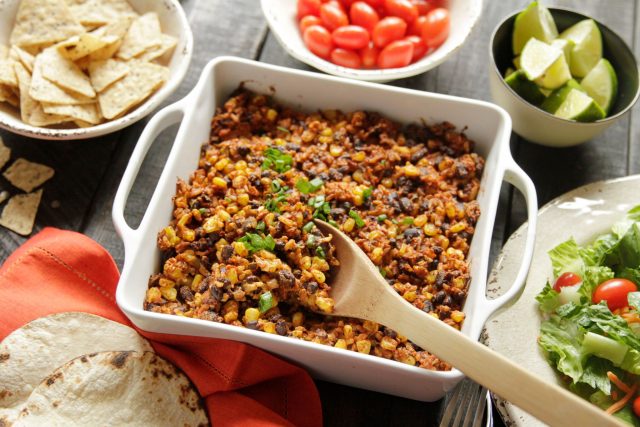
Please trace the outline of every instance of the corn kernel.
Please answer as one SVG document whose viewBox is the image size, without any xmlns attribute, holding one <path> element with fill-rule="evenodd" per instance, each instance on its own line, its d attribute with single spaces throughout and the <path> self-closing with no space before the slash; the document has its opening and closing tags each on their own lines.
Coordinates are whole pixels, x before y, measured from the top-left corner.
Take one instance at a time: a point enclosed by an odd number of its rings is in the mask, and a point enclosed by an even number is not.
<svg viewBox="0 0 640 427">
<path fill-rule="evenodd" d="M 162 288 L 166 287 L 167 288 L 175 286 L 175 282 L 172 280 L 165 278 L 160 278 L 159 282 L 159 286 Z"/>
<path fill-rule="evenodd" d="M 402 155 L 409 156 L 410 154 L 410 149 L 407 147 L 406 146 L 394 145 L 393 148 L 393 150 L 401 154 Z"/>
<path fill-rule="evenodd" d="M 227 273 L 227 278 L 231 283 L 233 285 L 237 283 L 238 282 L 238 278 L 237 271 L 235 268 L 230 268 Z"/>
<path fill-rule="evenodd" d="M 245 193 L 241 193 L 237 198 L 237 202 L 242 206 L 246 206 L 249 203 L 250 199 L 249 195 Z"/>
<path fill-rule="evenodd" d="M 438 234 L 438 229 L 434 224 L 430 223 L 426 223 L 423 228 L 424 233 L 428 236 L 432 237 Z"/>
<path fill-rule="evenodd" d="M 149 303 L 160 303 L 161 301 L 162 296 L 161 292 L 158 288 L 154 287 L 147 289 L 146 296 L 146 301 Z"/>
<path fill-rule="evenodd" d="M 327 137 L 333 136 L 333 132 L 331 128 L 326 128 L 322 130 L 320 134 L 323 136 L 329 136 Z"/>
<path fill-rule="evenodd" d="M 233 245 L 234 251 L 238 256 L 242 257 L 246 257 L 248 254 L 248 250 L 244 244 L 245 243 L 239 242 L 233 242 Z"/>
<path fill-rule="evenodd" d="M 366 321 L 363 322 L 363 328 L 367 331 L 371 333 L 374 333 L 378 331 L 379 329 L 379 325 L 378 323 L 366 320 Z"/>
<path fill-rule="evenodd" d="M 455 310 L 451 312 L 451 318 L 454 322 L 459 323 L 460 323 L 464 320 L 465 316 L 466 315 L 462 312 Z"/>
<path fill-rule="evenodd" d="M 361 151 L 356 153 L 352 156 L 353 161 L 361 162 L 364 161 L 366 157 L 366 153 L 364 151 Z"/>
<path fill-rule="evenodd" d="M 275 324 L 272 322 L 266 322 L 263 326 L 263 331 L 269 333 L 274 334 L 276 333 Z"/>
<path fill-rule="evenodd" d="M 426 224 L 427 220 L 427 219 L 426 215 L 422 214 L 424 215 L 420 215 L 415 218 L 413 224 L 418 227 L 422 227 Z"/>
<path fill-rule="evenodd" d="M 279 146 L 283 146 L 286 145 L 286 141 L 284 139 L 280 138 L 276 138 L 275 140 L 274 138 L 274 143 Z"/>
<path fill-rule="evenodd" d="M 203 230 L 207 233 L 213 233 L 222 229 L 224 225 L 219 216 L 215 215 L 208 218 L 205 221 L 202 226 Z"/>
<path fill-rule="evenodd" d="M 334 302 L 331 298 L 318 297 L 317 299 L 316 297 L 316 304 L 321 311 L 325 313 L 331 313 L 333 312 Z"/>
<path fill-rule="evenodd" d="M 277 111 L 273 109 L 269 109 L 267 112 L 267 119 L 270 121 L 275 121 L 278 115 L 278 113 Z"/>
<path fill-rule="evenodd" d="M 388 336 L 384 336 L 381 340 L 380 343 L 381 347 L 387 350 L 394 351 L 397 347 L 397 341 L 392 338 Z"/>
<path fill-rule="evenodd" d="M 239 189 L 243 187 L 248 183 L 248 179 L 246 177 L 242 175 L 237 175 L 239 176 L 234 177 L 232 181 L 232 184 L 233 188 Z"/>
<path fill-rule="evenodd" d="M 356 347 L 358 352 L 366 354 L 369 354 L 371 349 L 371 342 L 368 340 L 361 340 L 356 342 Z"/>
<path fill-rule="evenodd" d="M 312 265 L 312 261 L 310 257 L 309 256 L 305 256 L 301 258 L 300 263 L 300 267 L 304 270 L 310 270 Z"/>
<path fill-rule="evenodd" d="M 326 278 L 323 272 L 320 271 L 313 268 L 312 273 L 315 279 L 318 283 L 324 283 L 326 279 Z"/>
<path fill-rule="evenodd" d="M 413 165 L 409 164 L 404 167 L 404 172 L 405 176 L 410 177 L 416 177 L 420 175 L 420 172 L 418 168 Z"/>
<path fill-rule="evenodd" d="M 160 291 L 163 297 L 167 300 L 171 301 L 175 301 L 177 296 L 177 290 L 173 287 L 168 287 L 164 288 L 160 288 Z"/>
<path fill-rule="evenodd" d="M 258 309 L 254 308 L 247 308 L 245 311 L 243 322 L 246 324 L 250 322 L 254 322 L 258 320 L 260 316 L 260 312 Z"/>
<path fill-rule="evenodd" d="M 409 302 L 412 302 L 416 300 L 417 296 L 415 291 L 408 291 L 403 294 L 403 298 Z"/>
<path fill-rule="evenodd" d="M 355 225 L 355 221 L 353 218 L 349 218 L 343 223 L 342 227 L 343 231 L 347 232 L 351 232 L 353 229 Z"/>
<path fill-rule="evenodd" d="M 384 252 L 382 248 L 378 247 L 375 247 L 371 253 L 370 258 L 373 263 L 378 264 L 381 260 Z"/>
<path fill-rule="evenodd" d="M 457 277 L 453 279 L 453 286 L 459 289 L 464 289 L 466 282 L 465 278 L 461 277 Z"/>
<path fill-rule="evenodd" d="M 456 211 L 455 206 L 452 202 L 448 202 L 445 207 L 445 211 L 448 218 L 450 219 L 454 219 L 456 216 Z"/>
<path fill-rule="evenodd" d="M 335 344 L 334 347 L 342 349 L 347 349 L 347 345 L 345 340 L 343 339 L 338 339 Z"/>
<path fill-rule="evenodd" d="M 434 295 L 430 292 L 425 289 L 423 289 L 422 294 L 425 298 L 427 301 L 431 301 L 433 299 Z"/>
<path fill-rule="evenodd" d="M 275 218 L 275 215 L 272 213 L 270 213 L 265 216 L 264 221 L 267 226 L 271 226 Z"/>
<path fill-rule="evenodd" d="M 239 171 L 244 170 L 246 170 L 247 166 L 247 165 L 246 161 L 242 160 L 240 160 L 235 164 L 234 168 Z"/>
<path fill-rule="evenodd" d="M 212 181 L 212 184 L 217 187 L 226 189 L 227 188 L 227 184 L 225 180 L 219 177 L 215 177 Z"/>
<path fill-rule="evenodd" d="M 221 171 L 230 163 L 230 159 L 226 158 L 221 158 L 223 159 L 218 160 L 214 166 L 216 170 Z"/>
<path fill-rule="evenodd" d="M 304 321 L 304 314 L 301 312 L 295 312 L 292 317 L 292 323 L 294 327 L 297 327 L 302 325 Z"/>
<path fill-rule="evenodd" d="M 328 136 L 319 136 L 318 138 L 318 142 L 319 142 L 322 144 L 330 144 L 332 141 L 333 143 L 333 138 Z"/>
<path fill-rule="evenodd" d="M 353 338 L 353 329 L 351 325 L 345 325 L 343 329 L 344 336 L 348 339 Z"/>
<path fill-rule="evenodd" d="M 176 244 L 180 242 L 180 238 L 177 236 L 174 228 L 170 226 L 167 226 L 164 230 L 166 236 L 171 246 L 175 246 Z"/>
<path fill-rule="evenodd" d="M 196 290 L 197 290 L 204 277 L 200 274 L 196 274 L 193 279 L 191 285 L 191 290 L 195 291 Z"/>
<path fill-rule="evenodd" d="M 393 180 L 390 178 L 384 178 L 381 182 L 384 187 L 388 188 L 392 188 L 393 186 Z"/>
<path fill-rule="evenodd" d="M 342 153 L 343 152 L 343 148 L 341 146 L 335 145 L 331 145 L 329 151 L 331 156 L 335 157 L 339 157 Z"/>
<path fill-rule="evenodd" d="M 413 366 L 415 366 L 416 362 L 415 358 L 413 356 L 409 355 L 404 355 L 404 356 L 399 358 L 398 360 L 403 363 Z"/>
<path fill-rule="evenodd" d="M 455 233 L 461 232 L 462 231 L 466 229 L 466 223 L 464 222 L 459 222 L 450 227 L 450 232 Z"/>
<path fill-rule="evenodd" d="M 359 169 L 352 174 L 352 176 L 353 180 L 359 183 L 363 183 L 364 181 L 364 177 L 363 172 Z M 353 192 L 356 195 L 360 195 L 361 197 L 363 191 L 360 187 L 356 187 Z"/>
<path fill-rule="evenodd" d="M 187 228 L 183 229 L 182 229 L 180 233 L 183 239 L 184 240 L 190 242 L 194 241 L 195 239 L 195 231 L 190 229 L 185 229 Z"/>
</svg>

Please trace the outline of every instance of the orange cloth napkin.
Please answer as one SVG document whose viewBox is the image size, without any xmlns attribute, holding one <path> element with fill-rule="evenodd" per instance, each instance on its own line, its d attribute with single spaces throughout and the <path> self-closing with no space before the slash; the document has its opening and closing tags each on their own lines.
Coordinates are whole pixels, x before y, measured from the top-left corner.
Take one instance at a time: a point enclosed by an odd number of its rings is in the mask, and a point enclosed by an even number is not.
<svg viewBox="0 0 640 427">
<path fill-rule="evenodd" d="M 306 371 L 249 345 L 226 340 L 152 333 L 138 331 L 149 340 L 158 353 L 178 366 L 190 377 L 206 403 L 210 419 L 214 426 L 322 426 L 322 414 L 317 388 Z M 115 294 L 119 273 L 114 261 L 105 249 L 84 235 L 74 232 L 47 228 L 28 241 L 10 256 L 0 269 L 0 340 L 17 328 L 39 317 L 58 312 L 77 311 L 92 313 L 127 325 L 133 326 L 116 305 Z"/>
</svg>

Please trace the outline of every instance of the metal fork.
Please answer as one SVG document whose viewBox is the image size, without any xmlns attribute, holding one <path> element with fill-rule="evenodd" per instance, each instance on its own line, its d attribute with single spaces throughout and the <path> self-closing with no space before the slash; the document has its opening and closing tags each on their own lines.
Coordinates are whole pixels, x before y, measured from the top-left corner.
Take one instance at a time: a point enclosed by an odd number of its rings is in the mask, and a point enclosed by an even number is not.
<svg viewBox="0 0 640 427">
<path fill-rule="evenodd" d="M 439 427 L 481 427 L 483 422 L 485 409 L 487 402 L 487 389 L 465 377 L 458 385 L 451 394 L 447 397 L 444 410 Z M 491 414 L 489 415 L 489 419 L 486 425 L 491 426 L 493 425 Z"/>
</svg>

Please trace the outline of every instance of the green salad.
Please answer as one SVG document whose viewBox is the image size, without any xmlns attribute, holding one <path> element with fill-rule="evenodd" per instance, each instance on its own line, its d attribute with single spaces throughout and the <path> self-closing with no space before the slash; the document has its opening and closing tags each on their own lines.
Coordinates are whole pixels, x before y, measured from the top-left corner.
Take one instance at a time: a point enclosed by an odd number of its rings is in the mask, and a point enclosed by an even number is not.
<svg viewBox="0 0 640 427">
<path fill-rule="evenodd" d="M 640 291 L 640 205 L 629 211 L 623 220 L 613 225 L 611 232 L 600 236 L 587 246 L 579 246 L 572 238 L 549 251 L 553 268 L 554 282 L 548 282 L 536 298 L 543 316 L 538 343 L 549 361 L 566 379 L 571 390 L 610 413 L 634 426 L 640 426 L 640 396 L 638 390 L 640 383 Z"/>
</svg>

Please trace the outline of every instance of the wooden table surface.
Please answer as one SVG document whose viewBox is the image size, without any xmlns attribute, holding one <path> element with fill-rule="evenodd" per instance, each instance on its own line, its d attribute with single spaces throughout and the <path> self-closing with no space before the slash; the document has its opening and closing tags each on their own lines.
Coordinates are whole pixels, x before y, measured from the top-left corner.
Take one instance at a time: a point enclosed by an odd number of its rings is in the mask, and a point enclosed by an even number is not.
<svg viewBox="0 0 640 427">
<path fill-rule="evenodd" d="M 92 140 L 61 142 L 33 140 L 0 130 L 0 135 L 13 151 L 13 158 L 22 157 L 54 167 L 57 174 L 44 187 L 43 201 L 38 212 L 34 233 L 47 226 L 79 231 L 91 237 L 108 249 L 121 268 L 125 253 L 111 221 L 112 201 L 130 155 L 147 120 L 116 133 Z M 577 147 L 557 149 L 535 145 L 513 135 L 511 145 L 513 156 L 534 181 L 537 189 L 540 206 L 571 189 L 591 182 L 640 173 L 640 127 L 636 125 L 640 112 L 637 107 L 598 138 Z M 195 50 L 188 74 L 180 87 L 167 103 L 180 99 L 193 87 L 204 65 L 211 59 L 221 55 L 232 55 L 305 70 L 311 69 L 287 55 L 269 31 L 257 0 L 182 0 L 195 36 Z M 393 85 L 490 101 L 488 78 L 488 42 L 494 27 L 508 14 L 525 6 L 529 0 L 485 0 L 481 20 L 461 50 L 438 68 L 421 75 L 391 83 Z M 411 426 L 437 425 L 443 402 L 423 403 L 319 381 L 317 385 L 322 396 L 325 425 L 396 425 Z M 544 3 L 575 9 L 594 17 L 617 32 L 639 56 L 640 28 L 637 24 L 640 8 L 637 0 L 557 0 Z M 129 199 L 126 215 L 130 224 L 136 226 L 145 208 L 178 127 L 174 126 L 161 135 L 148 156 Z M 525 204 L 519 193 L 504 185 L 501 194 L 492 247 L 492 257 L 496 256 L 506 239 L 524 220 Z M 26 239 L 5 229 L 0 229 L 0 262 L 7 258 Z M 0 176 L 0 190 L 18 191 Z"/>
</svg>

